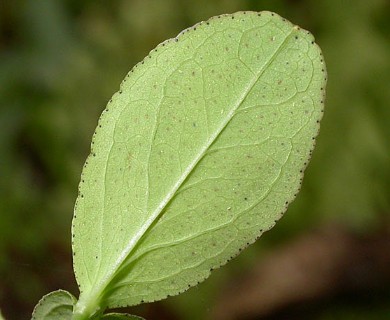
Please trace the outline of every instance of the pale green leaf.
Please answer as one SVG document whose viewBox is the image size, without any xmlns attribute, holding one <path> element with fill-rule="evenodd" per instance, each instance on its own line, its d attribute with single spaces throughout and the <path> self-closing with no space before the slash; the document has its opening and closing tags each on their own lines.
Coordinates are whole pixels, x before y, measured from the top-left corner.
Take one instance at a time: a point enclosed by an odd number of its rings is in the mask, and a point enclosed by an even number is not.
<svg viewBox="0 0 390 320">
<path fill-rule="evenodd" d="M 68 320 L 72 319 L 73 308 L 77 300 L 68 292 L 64 290 L 58 290 L 50 293 L 44 296 L 38 303 L 34 309 L 32 316 L 32 320 L 57 320 L 59 319 L 64 320 Z"/>
<path fill-rule="evenodd" d="M 5 319 L 2 314 L 0 309 L 0 320 L 5 320 Z"/>
<path fill-rule="evenodd" d="M 144 320 L 144 318 L 141 318 L 141 317 L 128 314 L 115 313 L 112 313 L 104 315 L 101 319 L 106 320 Z"/>
<path fill-rule="evenodd" d="M 73 223 L 74 268 L 81 291 L 77 312 L 84 315 L 93 314 L 99 307 L 114 307 L 139 304 L 144 301 L 154 301 L 181 292 L 207 278 L 211 270 L 224 264 L 276 223 L 299 190 L 305 169 L 312 151 L 322 115 L 326 73 L 322 55 L 312 35 L 273 13 L 240 12 L 212 18 L 182 32 L 175 38 L 162 43 L 129 73 L 101 116 L 82 175 Z"/>
</svg>

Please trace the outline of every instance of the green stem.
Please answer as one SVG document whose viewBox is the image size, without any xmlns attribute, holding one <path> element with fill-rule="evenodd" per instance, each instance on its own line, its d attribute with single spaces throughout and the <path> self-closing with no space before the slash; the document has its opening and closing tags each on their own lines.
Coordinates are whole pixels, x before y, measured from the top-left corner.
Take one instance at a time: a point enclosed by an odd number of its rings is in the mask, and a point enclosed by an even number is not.
<svg viewBox="0 0 390 320">
<path fill-rule="evenodd" d="M 79 299 L 74 308 L 73 313 L 72 320 L 80 320 L 99 319 L 103 312 L 105 308 L 103 308 L 101 304 L 101 300 L 99 296 L 91 295 L 89 291 L 88 293 L 82 294 L 81 293 Z"/>
</svg>

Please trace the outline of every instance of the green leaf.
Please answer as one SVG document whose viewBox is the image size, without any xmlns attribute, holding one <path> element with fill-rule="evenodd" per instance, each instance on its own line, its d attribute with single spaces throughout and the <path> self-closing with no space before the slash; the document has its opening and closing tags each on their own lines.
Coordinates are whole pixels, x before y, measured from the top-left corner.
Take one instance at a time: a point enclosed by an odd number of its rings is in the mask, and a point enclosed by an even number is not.
<svg viewBox="0 0 390 320">
<path fill-rule="evenodd" d="M 0 320 L 5 320 L 5 319 L 2 314 L 0 309 Z"/>
<path fill-rule="evenodd" d="M 60 319 L 63 320 L 72 319 L 73 307 L 77 301 L 75 297 L 68 292 L 64 290 L 58 290 L 50 293 L 44 296 L 38 303 L 34 309 L 32 316 L 32 320 L 56 320 Z"/>
<path fill-rule="evenodd" d="M 73 223 L 74 267 L 81 294 L 75 311 L 82 319 L 95 313 L 100 308 L 126 306 L 165 298 L 179 293 L 207 278 L 211 270 L 224 264 L 275 224 L 299 191 L 304 171 L 312 152 L 322 116 L 326 74 L 322 55 L 312 35 L 273 13 L 240 12 L 216 17 L 183 31 L 176 38 L 163 42 L 129 73 L 101 116 L 82 175 Z"/>
<path fill-rule="evenodd" d="M 144 318 L 128 314 L 115 313 L 111 313 L 103 316 L 102 319 L 107 320 L 144 320 Z"/>
</svg>

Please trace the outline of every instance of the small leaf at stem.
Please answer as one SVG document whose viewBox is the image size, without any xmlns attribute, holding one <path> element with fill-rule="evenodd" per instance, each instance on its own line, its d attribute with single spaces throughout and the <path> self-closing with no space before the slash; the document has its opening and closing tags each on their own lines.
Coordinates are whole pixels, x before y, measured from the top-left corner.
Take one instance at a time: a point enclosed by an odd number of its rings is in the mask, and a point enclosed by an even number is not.
<svg viewBox="0 0 390 320">
<path fill-rule="evenodd" d="M 50 293 L 44 296 L 38 303 L 35 307 L 32 316 L 32 320 L 59 320 L 57 319 L 66 320 L 71 320 L 72 318 L 73 308 L 77 300 L 75 297 L 68 292 L 64 290 L 58 290 Z"/>
</svg>

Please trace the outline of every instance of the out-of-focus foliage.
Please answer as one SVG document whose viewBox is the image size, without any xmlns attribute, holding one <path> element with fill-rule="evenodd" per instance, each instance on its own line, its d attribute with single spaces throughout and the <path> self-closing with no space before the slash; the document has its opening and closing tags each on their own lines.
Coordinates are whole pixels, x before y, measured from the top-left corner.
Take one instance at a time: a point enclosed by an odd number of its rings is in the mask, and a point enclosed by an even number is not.
<svg viewBox="0 0 390 320">
<path fill-rule="evenodd" d="M 57 1 L 45 0 L 39 1 L 5 0 L 0 2 L 0 307 L 8 319 L 27 319 L 33 307 L 43 294 L 61 287 L 77 295 L 71 263 L 70 224 L 80 173 L 99 114 L 130 68 L 160 42 L 199 21 L 214 15 L 242 10 L 272 10 L 313 33 L 325 56 L 329 75 L 326 111 L 314 156 L 307 171 L 302 191 L 278 227 L 228 266 L 218 271 L 204 284 L 183 295 L 164 302 L 164 307 L 180 319 L 205 319 L 222 282 L 240 272 L 265 250 L 271 250 L 276 243 L 282 243 L 307 230 L 326 224 L 341 224 L 350 229 L 364 234 L 389 225 L 390 198 L 390 3 L 386 0 L 357 1 L 321 0 L 317 1 L 299 0 L 214 0 L 187 1 L 177 0 Z M 359 305 L 359 313 L 377 319 L 387 311 Z M 331 310 L 347 319 L 357 312 L 348 306 L 338 305 Z M 147 312 L 148 305 L 138 310 Z M 332 318 L 324 313 L 322 319 Z"/>
</svg>

